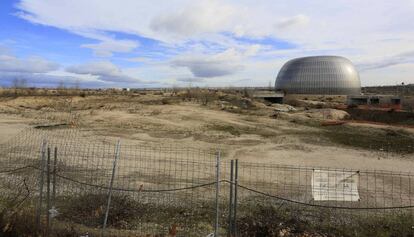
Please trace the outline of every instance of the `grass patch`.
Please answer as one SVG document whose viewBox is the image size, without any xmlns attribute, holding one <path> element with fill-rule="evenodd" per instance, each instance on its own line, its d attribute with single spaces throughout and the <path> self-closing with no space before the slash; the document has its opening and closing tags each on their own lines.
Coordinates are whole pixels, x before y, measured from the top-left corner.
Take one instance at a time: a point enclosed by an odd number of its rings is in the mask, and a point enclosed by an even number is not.
<svg viewBox="0 0 414 237">
<path fill-rule="evenodd" d="M 131 198 L 131 196 L 117 194 L 112 196 L 111 207 L 108 218 L 108 228 L 124 230 L 137 230 L 144 228 L 151 233 L 159 233 L 159 236 L 167 236 L 169 228 L 175 225 L 180 235 L 191 236 L 198 236 L 194 233 L 207 233 L 212 230 L 212 225 L 214 217 L 214 212 L 210 211 L 213 207 L 213 203 L 196 203 L 183 206 L 169 203 L 144 203 Z M 78 224 L 93 228 L 100 228 L 103 222 L 107 198 L 107 194 L 87 194 L 77 197 L 66 198 L 59 201 L 60 205 L 58 208 L 61 213 L 58 219 L 64 222 Z"/>
<path fill-rule="evenodd" d="M 230 125 L 226 125 L 214 124 L 215 125 L 208 126 L 208 130 L 209 129 L 217 131 L 221 131 L 224 132 L 229 133 L 234 136 L 239 136 L 241 135 L 241 131 L 240 129 L 235 127 L 235 126 Z"/>
<path fill-rule="evenodd" d="M 402 130 L 380 129 L 360 128 L 356 128 L 348 126 L 337 126 L 323 129 L 323 135 L 329 138 L 332 142 L 348 146 L 361 148 L 369 150 L 383 151 L 388 152 L 392 152 L 404 154 L 409 154 L 414 153 L 414 135 L 411 134 Z"/>
<path fill-rule="evenodd" d="M 276 136 L 277 136 L 277 134 L 272 128 L 264 127 L 260 127 L 254 126 L 256 127 L 240 126 L 236 126 L 225 124 L 223 125 L 219 124 L 215 124 L 213 125 L 209 125 L 208 124 L 207 129 L 218 131 L 225 132 L 238 137 L 244 134 L 249 135 L 257 135 L 262 137 L 263 138 L 272 138 Z"/>
<path fill-rule="evenodd" d="M 361 237 L 376 236 L 380 237 L 391 236 L 413 236 L 412 226 L 413 216 L 408 212 L 391 212 L 377 211 L 343 210 L 338 210 L 301 206 L 289 206 L 289 204 L 279 203 L 275 205 L 271 205 L 272 201 L 268 200 L 264 203 L 252 201 L 239 205 L 239 217 L 237 223 L 239 231 L 239 236 L 259 237 L 266 236 L 330 236 Z"/>
<path fill-rule="evenodd" d="M 239 236 L 245 237 L 284 236 L 337 236 L 354 237 L 377 236 L 381 237 L 390 236 L 412 236 L 413 216 L 411 210 L 383 211 L 340 210 L 293 205 L 261 197 L 252 197 L 238 201 L 238 215 L 237 224 Z M 174 227 L 178 236 L 205 236 L 213 231 L 214 215 L 214 201 L 209 202 L 181 200 L 182 205 L 170 201 L 156 203 L 140 202 L 125 194 L 115 193 L 113 197 L 108 222 L 108 237 L 117 236 L 176 236 L 169 233 Z M 50 236 L 72 237 L 84 235 L 88 232 L 90 236 L 98 236 L 105 212 L 107 196 L 103 193 L 91 193 L 78 196 L 61 198 L 56 200 L 60 215 L 54 219 Z M 0 236 L 14 237 L 45 236 L 42 232 L 37 230 L 37 226 L 34 221 L 35 208 L 32 202 L 28 202 L 17 209 L 12 208 L 4 209 L 0 214 Z M 220 208 L 223 214 L 220 219 L 222 230 L 226 230 L 228 225 L 225 205 Z M 42 219 L 43 226 L 46 220 L 43 214 Z M 4 202 L 0 202 L 0 204 L 11 204 Z"/>
<path fill-rule="evenodd" d="M 107 195 L 103 194 L 87 194 L 80 196 L 71 198 L 67 198 L 57 201 L 62 204 L 58 207 L 61 213 L 61 219 L 63 220 L 86 225 L 92 227 L 99 227 L 102 225 L 104 216 L 107 199 Z M 115 227 L 126 227 L 124 223 L 127 223 L 135 219 L 135 218 L 138 213 L 134 202 L 126 196 L 114 196 L 112 200 L 110 214 L 108 218 L 108 226 Z"/>
<path fill-rule="evenodd" d="M 383 128 L 385 129 L 365 127 L 356 127 L 347 125 L 335 126 L 321 126 L 320 122 L 307 120 L 293 120 L 292 123 L 306 126 L 318 129 L 320 131 L 314 131 L 293 133 L 293 135 L 298 135 L 304 142 L 318 144 L 318 145 L 326 143 L 328 146 L 329 143 L 338 144 L 350 147 L 359 148 L 367 150 L 390 152 L 401 154 L 414 154 L 414 134 L 413 134 L 402 129 L 391 129 Z"/>
</svg>

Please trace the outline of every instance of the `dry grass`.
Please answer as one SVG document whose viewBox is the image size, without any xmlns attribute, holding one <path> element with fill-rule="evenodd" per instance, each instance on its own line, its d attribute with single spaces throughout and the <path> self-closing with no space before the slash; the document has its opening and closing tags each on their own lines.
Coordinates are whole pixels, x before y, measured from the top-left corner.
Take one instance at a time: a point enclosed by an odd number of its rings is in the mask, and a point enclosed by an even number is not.
<svg viewBox="0 0 414 237">
<path fill-rule="evenodd" d="M 273 163 L 294 162 L 314 166 L 335 166 L 337 162 L 334 157 L 356 158 L 346 163 L 340 163 L 356 169 L 366 169 L 375 163 L 379 169 L 387 169 L 391 167 L 410 169 L 412 164 L 410 159 L 401 160 L 399 154 L 409 154 L 412 159 L 414 139 L 412 133 L 401 130 L 366 127 L 360 128 L 349 126 L 321 127 L 319 121 L 294 117 L 295 113 L 290 113 L 276 119 L 269 117 L 274 112 L 272 108 L 250 98 L 248 91 L 220 91 L 195 88 L 170 92 L 144 92 L 92 94 L 69 96 L 39 96 L 1 97 L 0 108 L 1 113 L 11 113 L 29 119 L 53 122 L 63 121 L 70 111 L 77 115 L 77 128 L 87 130 L 84 134 L 85 141 L 101 139 L 105 136 L 122 136 L 123 141 L 141 143 L 151 142 L 168 145 L 178 143 L 184 147 L 209 148 L 221 147 L 223 159 L 237 158 L 243 161 Z M 108 236 L 133 235 L 119 229 L 136 229 L 142 225 L 163 237 L 169 232 L 161 229 L 161 225 L 169 227 L 177 223 L 184 223 L 193 227 L 192 232 L 183 232 L 185 236 L 196 236 L 197 231 L 206 232 L 211 231 L 213 220 L 212 203 L 200 202 L 194 208 L 194 202 L 183 200 L 184 206 L 142 203 L 126 196 L 116 195 L 109 225 L 110 229 Z M 324 236 L 330 232 L 333 236 L 352 235 L 352 229 L 347 228 L 336 230 L 326 226 L 317 231 L 309 220 L 299 218 L 310 213 L 293 213 L 288 209 L 263 208 L 252 202 L 247 208 L 250 212 L 240 213 L 240 225 L 243 236 L 268 236 L 277 235 L 284 231 L 294 236 Z M 105 203 L 105 194 L 94 193 L 59 200 L 61 213 L 56 222 L 56 236 L 79 236 L 88 232 L 92 235 L 98 234 Z M 397 231 L 398 223 L 406 224 L 402 216 L 394 216 L 387 220 L 354 220 L 378 230 L 376 236 L 398 236 L 405 233 Z M 26 229 L 17 223 L 28 223 L 29 228 L 35 229 L 28 220 L 34 211 L 29 204 L 11 219 L 9 214 L 3 218 L 3 228 L 9 223 L 21 232 L 10 232 L 10 236 L 25 236 Z M 377 160 L 373 151 L 390 152 L 397 154 L 395 159 L 388 163 Z M 160 182 L 172 179 L 168 176 L 160 174 L 156 177 L 146 176 L 140 173 L 136 175 L 145 181 Z M 334 103 L 337 98 L 326 98 L 324 103 Z M 362 227 L 356 231 L 369 235 Z M 316 98 L 302 98 L 309 102 Z M 224 218 L 221 226 L 227 226 Z M 325 214 L 315 212 L 315 216 Z M 400 228 L 406 231 L 405 225 Z"/>
<path fill-rule="evenodd" d="M 239 236 L 247 237 L 252 236 L 267 236 L 276 237 L 280 236 L 315 237 L 335 236 L 354 237 L 365 237 L 376 236 L 380 237 L 393 236 L 413 236 L 411 218 L 411 213 L 389 213 L 389 215 L 379 216 L 373 212 L 371 215 L 359 215 L 355 212 L 337 211 L 329 209 L 321 209 L 305 207 L 297 208 L 290 208 L 288 204 L 271 205 L 254 202 L 243 205 L 244 212 L 238 214 L 240 217 L 238 222 L 239 232 Z M 271 203 L 270 199 L 267 203 Z"/>
<path fill-rule="evenodd" d="M 414 154 L 414 136 L 410 133 L 403 131 L 405 130 L 386 129 L 382 129 L 376 130 L 360 128 L 355 128 L 347 126 L 340 126 L 333 128 L 326 128 L 324 133 L 332 142 L 352 147 L 361 148 L 369 150 L 391 152 L 405 154 Z"/>
</svg>

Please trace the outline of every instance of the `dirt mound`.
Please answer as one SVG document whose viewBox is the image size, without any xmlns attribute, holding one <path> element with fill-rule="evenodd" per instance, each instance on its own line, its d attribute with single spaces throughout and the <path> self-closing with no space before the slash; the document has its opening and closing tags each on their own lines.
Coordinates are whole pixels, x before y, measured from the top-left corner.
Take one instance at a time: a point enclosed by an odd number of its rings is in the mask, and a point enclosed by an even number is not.
<svg viewBox="0 0 414 237">
<path fill-rule="evenodd" d="M 304 115 L 309 118 L 318 119 L 340 120 L 342 120 L 350 118 L 350 115 L 346 111 L 334 109 L 313 109 L 303 112 Z"/>
</svg>

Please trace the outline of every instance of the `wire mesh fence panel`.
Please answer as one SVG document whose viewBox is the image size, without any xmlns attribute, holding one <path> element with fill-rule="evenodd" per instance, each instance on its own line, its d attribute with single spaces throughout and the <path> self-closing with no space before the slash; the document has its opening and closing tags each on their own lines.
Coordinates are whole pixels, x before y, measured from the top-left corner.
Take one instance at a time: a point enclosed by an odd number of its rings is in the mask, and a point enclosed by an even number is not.
<svg viewBox="0 0 414 237">
<path fill-rule="evenodd" d="M 187 149 L 157 144 L 141 145 L 123 144 L 120 148 L 119 161 L 114 171 L 115 145 L 114 139 L 90 141 L 85 133 L 75 129 L 27 129 L 0 147 L 1 163 L 0 177 L 2 195 L 2 203 L 6 207 L 11 205 L 10 201 L 17 195 L 15 191 L 19 185 L 30 193 L 33 219 L 39 219 L 38 227 L 47 228 L 49 233 L 65 231 L 72 234 L 87 234 L 91 236 L 100 236 L 108 199 L 108 193 L 111 177 L 114 170 L 112 201 L 108 216 L 107 235 L 120 236 L 156 234 L 164 235 L 173 234 L 180 236 L 195 236 L 206 235 L 213 232 L 215 213 L 216 171 L 215 152 L 189 148 Z M 50 229 L 44 224 L 49 223 Z M 45 147 L 41 146 L 45 142 Z"/>
<path fill-rule="evenodd" d="M 92 236 L 98 236 L 103 222 L 103 214 L 105 211 L 105 201 L 107 197 L 107 190 L 110 178 L 111 164 L 113 162 L 115 146 L 113 144 L 99 143 L 82 143 L 84 144 L 71 143 L 61 144 L 53 141 L 48 144 L 53 151 L 53 162 L 50 168 L 51 174 L 55 181 L 52 185 L 52 191 L 54 196 L 52 206 L 56 209 L 57 215 L 52 225 L 56 232 L 62 229 L 76 229 L 81 234 L 91 233 Z M 64 223 L 71 223 L 69 228 Z"/>
<path fill-rule="evenodd" d="M 217 151 L 150 143 L 140 144 L 121 140 L 118 146 L 117 139 L 101 137 L 92 140 L 90 132 L 77 129 L 27 129 L 0 146 L 0 203 L 8 219 L 16 219 L 14 210 L 23 209 L 29 213 L 27 221 L 33 229 L 40 228 L 43 236 L 65 233 L 69 236 L 206 236 L 214 232 L 216 227 L 220 236 L 232 235 L 245 236 L 276 236 L 294 234 L 329 236 L 412 236 L 414 223 L 413 212 L 414 179 L 411 173 L 338 169 L 319 167 L 286 166 L 248 162 L 221 161 L 217 167 Z"/>
<path fill-rule="evenodd" d="M 8 233 L 13 232 L 14 229 L 23 227 L 28 228 L 37 229 L 35 214 L 38 207 L 39 183 L 40 172 L 39 172 L 42 141 L 38 133 L 32 130 L 27 130 L 20 133 L 6 142 L 0 145 L 0 210 L 0 225 L 2 232 Z M 23 211 L 29 215 L 25 216 L 26 221 L 22 223 L 19 217 Z"/>
<path fill-rule="evenodd" d="M 123 225 L 117 224 L 119 228 L 132 230 L 141 234 L 151 234 L 185 236 L 206 236 L 214 231 L 216 176 L 215 167 L 216 163 L 214 151 L 203 151 L 198 149 L 182 148 L 158 145 L 128 145 L 121 145 L 120 159 L 117 166 L 115 182 L 115 196 L 127 197 L 131 206 L 125 208 L 131 212 L 130 222 Z M 117 216 L 112 216 L 109 220 L 116 221 Z"/>
<path fill-rule="evenodd" d="M 318 233 L 322 235 L 345 236 L 368 236 L 379 235 L 410 236 L 414 233 L 412 228 L 414 224 L 412 202 L 414 195 L 412 191 L 414 175 L 407 173 L 400 173 L 381 171 L 361 171 L 325 168 L 313 168 L 294 166 L 285 166 L 240 162 L 238 169 L 239 175 L 238 182 L 237 225 L 240 236 L 251 236 L 261 232 L 266 236 L 276 236 L 282 233 Z M 369 231 L 366 226 L 370 226 Z"/>
</svg>

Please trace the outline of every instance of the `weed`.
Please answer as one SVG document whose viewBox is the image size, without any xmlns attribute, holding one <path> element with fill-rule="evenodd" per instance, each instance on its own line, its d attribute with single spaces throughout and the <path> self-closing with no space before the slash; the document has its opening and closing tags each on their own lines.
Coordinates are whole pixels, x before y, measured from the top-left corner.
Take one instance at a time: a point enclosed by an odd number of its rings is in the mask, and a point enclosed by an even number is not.
<svg viewBox="0 0 414 237">
<path fill-rule="evenodd" d="M 240 130 L 237 128 L 231 125 L 226 125 L 214 124 L 216 125 L 208 126 L 208 128 L 213 130 L 226 132 L 231 134 L 232 135 L 236 136 L 240 136 L 241 134 Z"/>
<path fill-rule="evenodd" d="M 239 205 L 244 212 L 239 213 L 239 217 L 237 224 L 239 231 L 239 236 L 259 237 L 264 236 L 312 236 L 316 237 L 329 236 L 342 236 L 349 237 L 356 236 L 360 237 L 377 236 L 412 236 L 412 228 L 411 217 L 409 213 L 386 213 L 382 212 L 380 217 L 373 212 L 364 214 L 353 211 L 336 211 L 332 209 L 325 209 L 309 207 L 293 207 L 283 203 L 273 203 L 276 205 L 271 205 L 272 201 L 268 200 L 263 202 L 256 200 L 249 200 L 251 201 Z"/>
<path fill-rule="evenodd" d="M 414 136 L 401 130 L 377 129 L 355 128 L 348 126 L 338 126 L 334 127 L 329 127 L 324 129 L 323 135 L 329 138 L 333 142 L 353 147 L 357 147 L 370 150 L 382 151 L 400 153 L 407 154 L 414 153 Z"/>
</svg>

